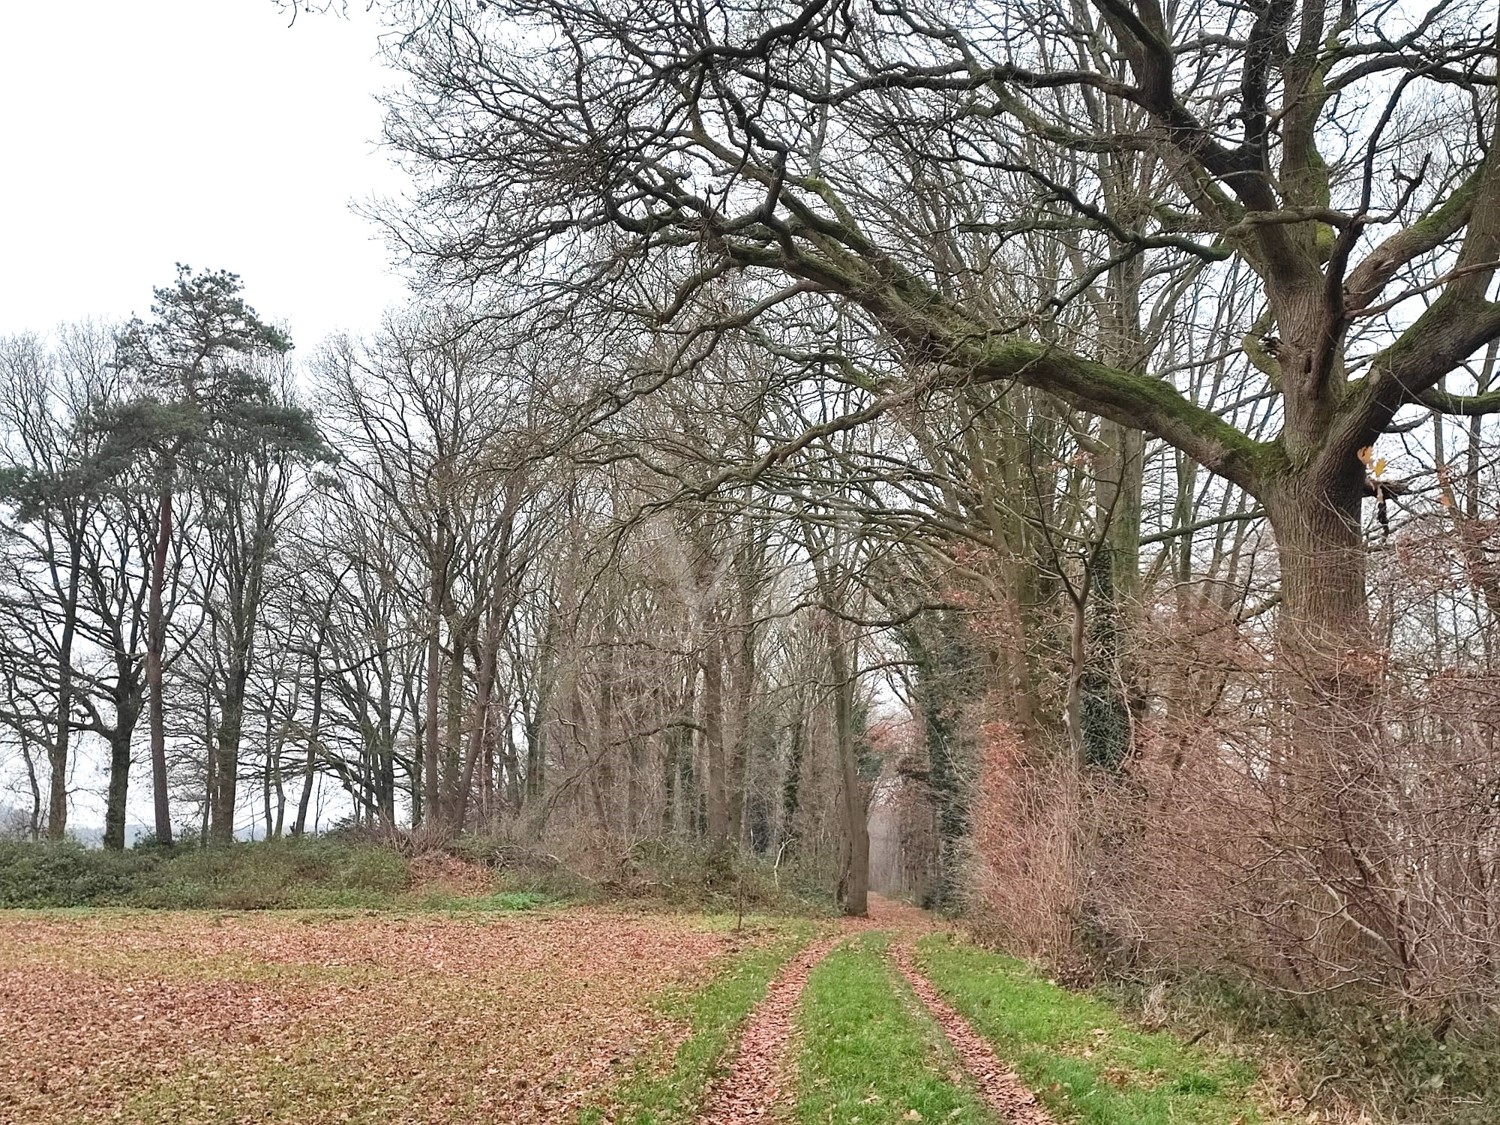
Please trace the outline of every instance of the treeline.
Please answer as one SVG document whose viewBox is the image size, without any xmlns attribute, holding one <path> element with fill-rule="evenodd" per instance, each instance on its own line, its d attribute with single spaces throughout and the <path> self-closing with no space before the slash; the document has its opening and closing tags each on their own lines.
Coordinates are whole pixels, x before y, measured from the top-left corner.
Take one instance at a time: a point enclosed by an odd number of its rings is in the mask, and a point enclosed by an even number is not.
<svg viewBox="0 0 1500 1125">
<path fill-rule="evenodd" d="M 676 495 L 767 512 L 780 537 L 806 533 L 801 571 L 829 615 L 829 687 L 900 668 L 904 749 L 876 808 L 902 807 L 913 847 L 925 816 L 940 888 L 957 889 L 998 940 L 1081 971 L 1208 968 L 1306 996 L 1361 996 L 1448 1026 L 1489 1022 L 1500 987 L 1500 759 L 1495 748 L 1494 379 L 1500 328 L 1500 124 L 1494 20 L 1477 0 L 1400 9 L 1303 0 L 1248 8 L 1125 2 L 945 5 L 761 2 L 716 18 L 655 1 L 493 0 L 477 5 L 392 0 L 389 58 L 405 82 L 388 96 L 386 138 L 420 177 L 412 206 L 383 214 L 395 240 L 430 284 L 471 295 L 599 358 L 601 391 L 580 415 L 601 463 L 635 465 Z M 735 418 L 739 440 L 673 427 L 659 402 L 693 401 L 693 418 Z M 613 441 L 634 432 L 627 463 Z"/>
<path fill-rule="evenodd" d="M 451 311 L 410 309 L 370 340 L 331 340 L 293 374 L 286 339 L 241 302 L 234 276 L 187 272 L 157 293 L 152 319 L 112 331 L 84 326 L 0 343 L 0 397 L 8 425 L 3 720 L 25 802 L 23 833 L 62 837 L 72 796 L 102 763 L 106 848 L 123 848 L 132 782 L 151 784 L 158 844 L 183 833 L 221 844 L 243 834 L 304 835 L 320 778 L 338 784 L 350 825 L 382 832 L 555 834 L 606 852 L 646 838 L 677 837 L 748 849 L 819 872 L 861 910 L 866 876 L 865 804 L 880 767 L 870 744 L 875 680 L 859 674 L 869 646 L 845 619 L 864 598 L 852 580 L 863 550 L 856 537 L 812 520 L 772 521 L 748 495 L 683 499 L 673 475 L 754 438 L 739 419 L 698 400 L 652 399 L 653 434 L 584 432 L 569 395 L 594 393 L 569 362 Z"/>
</svg>

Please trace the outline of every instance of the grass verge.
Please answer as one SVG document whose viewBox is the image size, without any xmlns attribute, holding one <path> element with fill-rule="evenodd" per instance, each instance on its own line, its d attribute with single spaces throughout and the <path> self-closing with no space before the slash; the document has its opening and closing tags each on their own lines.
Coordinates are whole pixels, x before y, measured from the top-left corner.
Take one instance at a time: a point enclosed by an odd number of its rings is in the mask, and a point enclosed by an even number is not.
<svg viewBox="0 0 1500 1125">
<path fill-rule="evenodd" d="M 1256 1072 L 1243 1061 L 1195 1050 L 1170 1034 L 1144 1032 L 1130 1027 L 1111 1007 L 1092 997 L 1073 993 L 1041 977 L 1015 959 L 973 948 L 939 935 L 922 939 L 917 948 L 918 964 L 948 1002 L 976 1028 L 1015 1069 L 1059 1120 L 1090 1125 L 1251 1125 L 1267 1120 L 1248 1094 Z"/>
<path fill-rule="evenodd" d="M 694 1118 L 710 1080 L 726 1056 L 744 1022 L 782 966 L 810 940 L 814 928 L 805 923 L 783 924 L 783 933 L 767 944 L 752 947 L 733 956 L 700 988 L 669 991 L 660 1001 L 663 1013 L 687 1026 L 687 1032 L 674 1051 L 665 1042 L 649 1052 L 612 1096 L 618 1112 L 610 1119 L 621 1125 L 685 1125 Z M 596 1125 L 606 1119 L 604 1110 L 595 1106 L 579 1114 L 578 1125 Z"/>
<path fill-rule="evenodd" d="M 1306 1113 L 1313 1108 L 1342 1110 L 1351 1119 L 1362 1108 L 1380 1120 L 1420 1122 L 1424 1125 L 1491 1125 L 1500 1120 L 1500 1019 L 1448 1027 L 1400 1017 L 1390 1011 L 1343 997 L 1297 998 L 1276 993 L 1248 982 L 1204 975 L 1109 985 L 1106 998 L 1178 1029 L 1211 1034 L 1243 1053 L 1270 1060 L 1282 1094 Z"/>
<path fill-rule="evenodd" d="M 798 1014 L 802 1038 L 795 1120 L 802 1125 L 858 1122 L 865 1125 L 914 1121 L 942 1122 L 951 1125 L 992 1125 L 996 1120 L 973 1090 L 951 1076 L 961 1072 L 942 1033 L 903 982 L 894 977 L 884 957 L 885 934 L 870 934 L 831 953 L 812 973 Z"/>
</svg>

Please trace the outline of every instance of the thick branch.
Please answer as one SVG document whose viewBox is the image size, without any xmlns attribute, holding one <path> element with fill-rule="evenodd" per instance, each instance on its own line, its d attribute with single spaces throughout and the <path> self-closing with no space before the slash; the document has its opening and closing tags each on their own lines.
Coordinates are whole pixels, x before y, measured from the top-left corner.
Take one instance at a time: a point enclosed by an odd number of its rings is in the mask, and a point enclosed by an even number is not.
<svg viewBox="0 0 1500 1125">
<path fill-rule="evenodd" d="M 1262 486 L 1266 465 L 1275 458 L 1275 446 L 1255 441 L 1212 412 L 1189 400 L 1167 382 L 1139 373 L 1121 370 L 1024 340 L 990 341 L 975 348 L 974 377 L 980 381 L 1011 380 L 1049 392 L 1074 406 L 1130 427 L 1142 429 L 1174 446 L 1205 467 L 1255 495 Z"/>
<path fill-rule="evenodd" d="M 793 239 L 781 242 L 778 250 L 737 240 L 725 242 L 724 248 L 740 262 L 790 272 L 857 303 L 909 349 L 915 362 L 949 369 L 980 382 L 1016 382 L 1047 391 L 1073 406 L 1154 435 L 1256 496 L 1278 447 L 1253 440 L 1213 412 L 1194 403 L 1166 381 L 1082 358 L 977 322 L 897 262 L 875 250 L 859 232 L 822 219 L 819 252 L 802 250 Z"/>
<path fill-rule="evenodd" d="M 1469 220 L 1485 169 L 1479 168 L 1455 189 L 1437 210 L 1410 226 L 1392 235 L 1372 250 L 1350 274 L 1345 286 L 1345 309 L 1351 314 L 1366 308 L 1404 265 L 1436 248 L 1462 228 Z"/>
<path fill-rule="evenodd" d="M 1474 417 L 1500 412 L 1500 390 L 1474 395 L 1458 395 L 1434 389 L 1426 392 L 1416 398 L 1416 402 L 1442 414 Z"/>
</svg>

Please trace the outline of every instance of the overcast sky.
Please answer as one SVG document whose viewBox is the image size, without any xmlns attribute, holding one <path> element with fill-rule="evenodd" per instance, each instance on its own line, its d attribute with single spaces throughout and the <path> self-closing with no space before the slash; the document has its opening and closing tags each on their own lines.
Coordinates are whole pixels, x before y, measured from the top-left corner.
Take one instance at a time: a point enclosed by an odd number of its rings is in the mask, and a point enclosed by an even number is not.
<svg viewBox="0 0 1500 1125">
<path fill-rule="evenodd" d="M 176 261 L 241 273 L 248 297 L 264 317 L 288 325 L 304 356 L 329 332 L 369 330 L 404 291 L 375 228 L 350 212 L 350 201 L 399 192 L 404 182 L 376 148 L 382 115 L 373 95 L 394 80 L 375 60 L 376 24 L 355 2 L 347 19 L 303 16 L 292 26 L 271 0 L 47 0 L 39 3 L 6 3 L 0 52 L 0 335 L 49 328 L 64 321 L 148 314 L 152 287 L 170 282 Z M 73 780 L 73 824 L 83 830 L 102 824 L 104 779 L 98 754 L 79 754 Z M 138 768 L 132 780 L 131 820 L 150 811 L 146 774 Z M 0 807 L 11 795 L 0 787 Z"/>
<path fill-rule="evenodd" d="M 247 296 L 265 318 L 289 325 L 303 355 L 330 331 L 369 329 L 403 291 L 375 227 L 350 212 L 350 201 L 399 192 L 402 180 L 377 149 L 381 112 L 373 96 L 393 79 L 375 60 L 375 20 L 353 3 L 348 19 L 303 16 L 292 26 L 271 0 L 52 0 L 7 6 L 0 47 L 0 334 L 49 328 L 62 321 L 147 314 L 153 287 L 171 281 L 174 263 L 233 270 L 244 278 Z"/>
</svg>

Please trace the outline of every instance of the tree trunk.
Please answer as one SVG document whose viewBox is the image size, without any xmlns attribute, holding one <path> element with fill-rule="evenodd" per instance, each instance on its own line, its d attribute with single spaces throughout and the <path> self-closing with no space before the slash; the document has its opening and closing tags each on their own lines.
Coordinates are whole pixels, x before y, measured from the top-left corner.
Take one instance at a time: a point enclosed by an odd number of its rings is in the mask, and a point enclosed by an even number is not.
<svg viewBox="0 0 1500 1125">
<path fill-rule="evenodd" d="M 1280 639 L 1283 649 L 1296 660 L 1317 662 L 1308 669 L 1318 676 L 1335 675 L 1353 654 L 1367 655 L 1372 638 L 1366 588 L 1366 548 L 1363 540 L 1361 509 L 1364 492 L 1363 466 L 1358 461 L 1331 481 L 1314 472 L 1286 477 L 1267 490 L 1265 505 L 1276 537 L 1281 573 Z"/>
<path fill-rule="evenodd" d="M 109 762 L 103 846 L 106 850 L 119 851 L 124 850 L 129 771 L 131 762 L 131 745 L 134 721 L 127 724 L 117 717 L 117 725 L 109 737 Z"/>
<path fill-rule="evenodd" d="M 440 739 L 438 719 L 441 689 L 440 681 L 441 663 L 441 605 L 443 590 L 441 573 L 434 562 L 431 580 L 425 679 L 425 695 L 422 764 L 422 800 L 425 822 L 440 826 L 442 819 L 441 796 L 439 773 Z"/>
<path fill-rule="evenodd" d="M 43 801 L 36 765 L 31 749 L 31 739 L 23 727 L 20 733 L 20 749 L 28 781 L 31 803 L 29 813 L 27 835 L 33 842 L 41 838 L 41 813 Z"/>
<path fill-rule="evenodd" d="M 1286 737 L 1289 768 L 1306 776 L 1314 759 L 1323 760 L 1322 773 L 1343 768 L 1353 748 L 1366 745 L 1374 735 L 1374 693 L 1380 665 L 1367 602 L 1366 553 L 1360 521 L 1363 478 L 1325 483 L 1309 476 L 1282 481 L 1267 495 L 1266 506 L 1276 536 L 1281 575 L 1281 603 L 1278 622 L 1278 669 L 1290 709 L 1291 725 Z"/>
<path fill-rule="evenodd" d="M 664 828 L 667 833 L 679 832 L 692 836 L 696 827 L 696 800 L 693 743 L 696 726 L 698 679 L 696 667 L 692 667 L 682 679 L 683 691 L 679 706 L 680 725 L 675 725 L 667 732 L 668 754 L 666 789 L 668 796 L 664 818 Z"/>
<path fill-rule="evenodd" d="M 305 831 L 316 773 L 317 755 L 321 730 L 324 692 L 324 677 L 322 672 L 321 649 L 322 635 L 313 653 L 313 682 L 312 707 L 303 775 L 303 782 L 292 830 L 293 837 L 301 837 Z"/>
<path fill-rule="evenodd" d="M 265 839 L 273 839 L 279 837 L 279 827 L 274 827 L 272 797 L 273 752 L 268 730 L 265 742 L 265 759 L 262 777 L 262 808 L 265 824 Z"/>
<path fill-rule="evenodd" d="M 375 726 L 376 735 L 373 749 L 379 786 L 377 801 L 382 827 L 388 830 L 394 829 L 396 824 L 395 811 L 398 786 L 396 776 L 397 762 L 393 688 L 387 668 L 382 668 L 380 680 L 379 709 Z M 414 801 L 418 790 L 413 772 L 412 786 Z"/>
<path fill-rule="evenodd" d="M 733 644 L 727 648 L 730 698 L 726 717 L 725 776 L 725 797 L 728 838 L 738 845 L 743 839 L 746 779 L 751 745 L 751 725 L 756 677 L 754 607 L 743 596 L 737 610 Z"/>
<path fill-rule="evenodd" d="M 704 739 L 705 783 L 707 802 L 707 833 L 711 843 L 718 845 L 727 842 L 729 827 L 726 774 L 723 690 L 723 644 L 719 622 L 711 616 L 708 626 L 712 633 L 703 655 L 702 665 L 704 674 L 702 723 Z"/>
<path fill-rule="evenodd" d="M 197 841 L 199 848 L 204 846 L 210 841 L 211 817 L 216 780 L 218 759 L 215 747 L 216 729 L 213 713 L 213 702 L 211 692 L 205 688 L 203 694 L 202 731 L 203 729 L 205 770 L 204 793 Z"/>
<path fill-rule="evenodd" d="M 496 677 L 504 616 L 498 608 L 492 608 L 484 642 L 477 693 L 462 770 L 462 774 L 456 795 L 453 828 L 462 832 L 466 822 L 476 766 L 486 745 L 493 690 Z"/>
<path fill-rule="evenodd" d="M 453 607 L 446 620 L 448 658 L 445 670 L 443 710 L 444 720 L 441 747 L 439 788 L 441 799 L 441 814 L 439 819 L 445 831 L 450 833 L 458 831 L 460 803 L 460 787 L 464 782 L 464 772 L 461 754 L 464 730 L 464 714 L 465 654 L 469 646 L 471 625 L 477 628 L 477 624 L 468 620 Z"/>
<path fill-rule="evenodd" d="M 864 787 L 858 772 L 858 733 L 855 729 L 855 675 L 845 646 L 841 622 L 831 619 L 828 630 L 830 670 L 833 677 L 835 733 L 841 784 L 841 804 L 848 850 L 842 881 L 842 901 L 845 914 L 862 917 L 868 914 L 869 860 L 868 806 Z"/>
<path fill-rule="evenodd" d="M 129 775 L 132 762 L 131 750 L 143 700 L 133 657 L 117 639 L 115 656 L 117 679 L 111 694 L 114 711 L 114 726 L 104 731 L 109 747 L 109 760 L 103 845 L 106 850 L 120 851 L 124 849 Z"/>
<path fill-rule="evenodd" d="M 1139 695 L 1128 654 L 1128 639 L 1139 582 L 1141 506 L 1144 460 L 1143 432 L 1107 421 L 1101 422 L 1100 436 L 1107 449 L 1098 466 L 1097 503 L 1099 519 L 1106 524 L 1103 541 L 1089 569 L 1087 648 L 1081 680 L 1080 730 L 1084 762 L 1118 772 L 1130 748 L 1133 707 L 1139 707 Z"/>
<path fill-rule="evenodd" d="M 82 543 L 79 536 L 70 534 L 69 576 L 64 605 L 64 618 L 58 657 L 58 690 L 55 735 L 48 749 L 51 769 L 48 820 L 48 837 L 61 840 L 66 830 L 67 814 L 67 776 L 72 728 L 72 653 L 77 624 Z"/>
<path fill-rule="evenodd" d="M 1087 664 L 1082 674 L 1081 730 L 1083 761 L 1117 773 L 1130 750 L 1133 710 L 1140 708 L 1140 693 L 1127 651 L 1132 612 L 1138 591 L 1145 439 L 1142 430 L 1101 418 L 1098 431 L 1102 449 L 1096 465 L 1096 516 L 1103 529 L 1102 539 L 1088 572 Z M 1110 268 L 1101 315 L 1101 354 L 1105 362 L 1122 369 L 1137 370 L 1151 350 L 1141 326 L 1140 292 L 1145 259 L 1133 257 Z M 1127 168 L 1115 167 L 1114 175 L 1129 179 Z"/>
<path fill-rule="evenodd" d="M 1309 474 L 1279 482 L 1265 503 L 1278 541 L 1283 603 L 1280 610 L 1278 669 L 1289 711 L 1270 781 L 1283 828 L 1275 834 L 1288 885 L 1280 891 L 1283 924 L 1314 969 L 1347 963 L 1354 948 L 1367 958 L 1372 952 L 1399 974 L 1406 962 L 1397 880 L 1388 869 L 1380 822 L 1387 783 L 1378 766 L 1383 756 L 1379 688 L 1383 660 L 1374 636 L 1366 598 L 1365 553 L 1360 517 L 1364 481 L 1362 472 L 1348 471 L 1332 481 Z"/>
<path fill-rule="evenodd" d="M 242 734 L 245 694 L 248 672 L 241 653 L 234 653 L 214 749 L 216 760 L 211 798 L 210 843 L 227 844 L 232 843 L 237 800 L 238 756 Z"/>
<path fill-rule="evenodd" d="M 169 484 L 162 489 L 148 603 L 147 644 L 145 667 L 149 698 L 149 714 L 155 834 L 158 845 L 169 846 L 173 843 L 167 778 L 163 660 L 166 627 L 163 600 L 170 543 L 172 534 L 173 500 L 172 488 Z"/>
<path fill-rule="evenodd" d="M 268 705 L 265 715 L 266 772 L 274 786 L 275 816 L 272 838 L 278 840 L 283 837 L 287 800 L 282 763 L 286 741 L 286 734 L 275 735 L 272 728 L 272 714 Z M 298 703 L 294 692 L 292 705 L 295 709 Z"/>
</svg>

